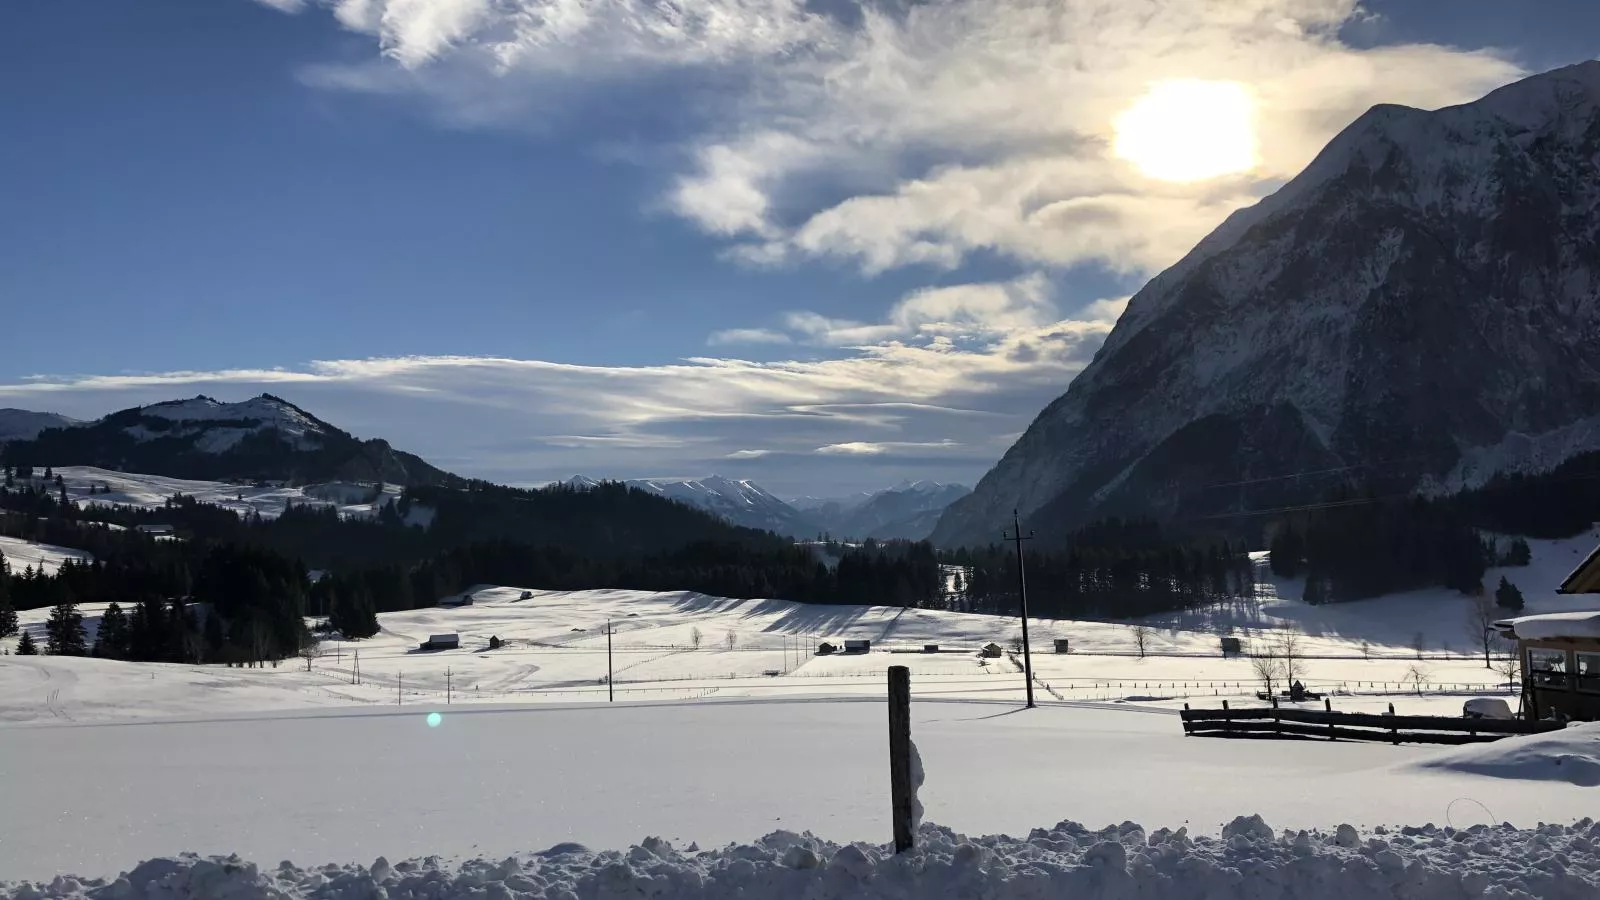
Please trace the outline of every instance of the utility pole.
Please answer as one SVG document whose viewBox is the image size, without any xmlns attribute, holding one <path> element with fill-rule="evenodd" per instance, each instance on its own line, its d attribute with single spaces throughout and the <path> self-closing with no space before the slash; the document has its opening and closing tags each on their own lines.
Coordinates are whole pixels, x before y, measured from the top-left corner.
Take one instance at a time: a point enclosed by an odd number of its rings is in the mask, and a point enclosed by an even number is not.
<svg viewBox="0 0 1600 900">
<path fill-rule="evenodd" d="M 1021 533 L 1019 513 L 1014 509 L 1014 524 L 1010 534 L 1003 532 L 1003 539 L 1015 543 L 1018 572 L 1019 596 L 1021 607 L 1022 635 L 1026 697 L 1026 708 L 1035 708 L 1031 668 L 1031 651 L 1028 633 L 1028 611 L 1026 591 L 1024 555 L 1021 542 L 1035 538 L 1031 529 L 1026 536 Z"/>
<path fill-rule="evenodd" d="M 608 694 L 608 702 L 614 702 L 614 689 L 613 674 L 612 651 L 612 621 L 608 619 L 606 625 L 608 674 L 607 678 Z"/>
<path fill-rule="evenodd" d="M 447 668 L 447 705 L 450 705 L 452 693 L 452 672 L 450 668 Z"/>
</svg>

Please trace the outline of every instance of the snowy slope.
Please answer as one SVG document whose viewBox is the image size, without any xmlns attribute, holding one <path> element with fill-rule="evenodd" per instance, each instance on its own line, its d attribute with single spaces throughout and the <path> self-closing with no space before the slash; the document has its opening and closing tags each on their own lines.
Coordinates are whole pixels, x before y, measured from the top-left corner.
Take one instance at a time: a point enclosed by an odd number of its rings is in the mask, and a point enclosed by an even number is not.
<svg viewBox="0 0 1600 900">
<path fill-rule="evenodd" d="M 196 437 L 196 448 L 208 453 L 224 453 L 251 435 L 274 432 L 296 451 L 308 451 L 320 448 L 331 429 L 292 405 L 264 396 L 236 403 L 225 403 L 203 396 L 192 399 L 164 402 L 142 408 L 143 416 L 169 422 L 169 426 L 156 430 L 142 424 L 128 426 L 123 431 L 138 440 L 144 441 L 167 437 Z"/>
<path fill-rule="evenodd" d="M 261 486 L 120 472 L 85 466 L 64 466 L 52 470 L 66 486 L 69 499 L 82 508 L 95 503 L 158 510 L 173 496 L 184 495 L 243 514 L 259 513 L 263 518 L 275 518 L 289 505 L 327 505 L 337 507 L 344 516 L 372 516 L 381 505 L 393 503 L 403 490 L 400 486 L 385 483 L 380 494 L 372 483 L 333 482 L 293 487 L 269 484 Z M 52 488 L 39 478 L 40 485 Z"/>
<path fill-rule="evenodd" d="M 1497 471 L 1542 471 L 1581 451 L 1600 449 L 1600 360 L 1592 351 L 1600 337 L 1600 218 L 1600 62 L 1588 62 L 1509 85 L 1476 103 L 1430 112 L 1395 106 L 1377 106 L 1337 136 L 1306 170 L 1272 196 L 1234 215 L 1183 260 L 1139 291 L 1091 364 L 1049 405 L 968 498 L 953 504 L 934 535 L 943 546 L 985 541 L 1016 508 L 1070 524 L 1115 514 L 1184 517 L 1304 503 L 1347 481 L 1371 483 L 1386 493 L 1480 485 Z"/>
<path fill-rule="evenodd" d="M 47 428 L 59 428 L 70 427 L 83 424 L 77 420 L 52 413 L 45 413 L 9 408 L 0 408 L 0 443 L 15 440 L 30 440 Z"/>
<path fill-rule="evenodd" d="M 64 560 L 93 561 L 93 556 L 85 551 L 45 544 L 34 543 L 18 538 L 0 536 L 0 557 L 4 558 L 13 574 L 21 574 L 27 566 L 54 575 Z"/>
<path fill-rule="evenodd" d="M 279 397 L 264 394 L 241 402 L 223 402 L 204 396 L 125 409 L 70 429 L 45 431 L 33 439 L 8 443 L 7 458 L 14 463 L 35 466 L 79 465 L 192 479 L 307 482 L 330 481 L 381 481 L 402 484 L 450 484 L 459 480 L 410 454 L 395 450 L 382 439 L 360 440 Z"/>
</svg>

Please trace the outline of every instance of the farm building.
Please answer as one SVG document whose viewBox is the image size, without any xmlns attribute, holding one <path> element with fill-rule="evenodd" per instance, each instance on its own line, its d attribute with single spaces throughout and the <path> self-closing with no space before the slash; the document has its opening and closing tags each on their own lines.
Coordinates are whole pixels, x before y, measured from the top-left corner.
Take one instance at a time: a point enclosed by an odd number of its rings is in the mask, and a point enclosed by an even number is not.
<svg viewBox="0 0 1600 900">
<path fill-rule="evenodd" d="M 1496 626 L 1502 633 L 1515 639 L 1523 670 L 1524 714 L 1529 719 L 1560 718 L 1587 721 L 1600 720 L 1600 609 L 1524 616 L 1497 622 Z M 1557 589 L 1562 594 L 1600 594 L 1600 548 L 1596 549 Z"/>
<path fill-rule="evenodd" d="M 450 634 L 430 635 L 429 639 L 419 645 L 419 649 L 426 651 L 452 649 L 458 649 L 460 645 L 459 634 L 452 633 Z"/>
<path fill-rule="evenodd" d="M 991 642 L 980 649 L 979 655 L 984 658 L 997 658 L 1001 657 L 1003 653 L 1003 649 L 1000 645 Z"/>
<path fill-rule="evenodd" d="M 439 601 L 439 606 L 449 608 L 451 608 L 474 605 L 474 595 L 470 592 L 443 599 Z"/>
<path fill-rule="evenodd" d="M 1056 638 L 1054 641 L 1054 652 L 1058 654 L 1065 654 L 1070 652 L 1070 640 L 1066 638 Z"/>
<path fill-rule="evenodd" d="M 871 644 L 870 640 L 859 639 L 857 640 L 844 640 L 844 653 L 866 653 L 870 651 Z"/>
</svg>

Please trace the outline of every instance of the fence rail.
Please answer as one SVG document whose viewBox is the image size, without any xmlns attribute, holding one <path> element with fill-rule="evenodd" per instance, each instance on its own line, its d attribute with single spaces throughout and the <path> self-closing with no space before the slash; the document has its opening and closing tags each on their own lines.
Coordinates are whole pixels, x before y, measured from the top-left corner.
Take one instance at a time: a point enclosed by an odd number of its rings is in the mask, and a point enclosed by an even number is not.
<svg viewBox="0 0 1600 900">
<path fill-rule="evenodd" d="M 1372 714 L 1270 707 L 1207 709 L 1191 709 L 1186 706 L 1181 715 L 1185 735 L 1232 738 L 1325 739 L 1427 744 L 1462 744 L 1492 741 L 1515 735 L 1539 734 L 1564 728 L 1562 723 L 1544 721 L 1480 719 L 1430 716 L 1401 716 L 1390 714 Z"/>
</svg>

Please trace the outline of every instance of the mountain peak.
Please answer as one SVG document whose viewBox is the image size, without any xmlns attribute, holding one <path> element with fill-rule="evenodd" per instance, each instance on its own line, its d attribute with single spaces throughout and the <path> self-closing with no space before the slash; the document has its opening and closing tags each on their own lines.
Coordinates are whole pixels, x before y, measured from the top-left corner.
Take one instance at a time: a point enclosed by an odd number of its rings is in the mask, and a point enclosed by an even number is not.
<svg viewBox="0 0 1600 900">
<path fill-rule="evenodd" d="M 1359 484 L 1394 492 L 1451 490 L 1481 484 L 1496 472 L 1544 469 L 1600 444 L 1600 365 L 1590 349 L 1600 341 L 1600 218 L 1600 63 L 1588 63 L 1529 78 L 1468 104 L 1431 111 L 1379 105 L 1341 132 L 1302 173 L 1256 205 L 1236 212 L 1185 258 L 1141 289 L 1092 361 L 1042 413 L 969 497 L 951 506 L 934 535 L 944 545 L 983 541 L 1017 508 L 1067 527 L 1107 515 L 1208 516 L 1315 500 L 1331 488 Z"/>
</svg>

